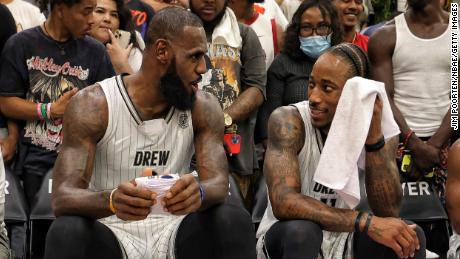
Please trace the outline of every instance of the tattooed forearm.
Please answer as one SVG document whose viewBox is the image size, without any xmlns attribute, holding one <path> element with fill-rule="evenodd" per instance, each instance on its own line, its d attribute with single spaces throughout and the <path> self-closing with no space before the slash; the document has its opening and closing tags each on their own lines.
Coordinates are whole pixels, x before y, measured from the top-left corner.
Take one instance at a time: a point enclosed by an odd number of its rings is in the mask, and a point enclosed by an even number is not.
<svg viewBox="0 0 460 259">
<path fill-rule="evenodd" d="M 224 112 L 227 112 L 232 118 L 234 122 L 239 122 L 244 120 L 250 116 L 263 102 L 264 98 L 261 90 L 255 87 L 250 87 L 242 92 L 235 101 L 232 105 L 225 109 Z"/>
<path fill-rule="evenodd" d="M 194 143 L 200 182 L 206 194 L 205 199 L 202 204 L 201 210 L 224 201 L 228 194 L 228 166 L 223 145 L 224 126 L 222 122 L 223 115 L 219 103 L 212 95 L 205 92 L 198 92 L 196 95 L 196 100 L 192 110 L 192 114 L 195 138 Z"/>
<path fill-rule="evenodd" d="M 297 155 L 303 146 L 305 139 L 305 131 L 303 123 L 296 108 L 292 107 L 282 107 L 274 112 L 270 118 L 268 125 L 268 146 L 265 159 L 264 171 L 267 181 L 269 191 L 269 195 L 274 214 L 279 219 L 301 219 L 310 220 L 319 224 L 324 229 L 330 231 L 349 232 L 353 231 L 355 217 L 356 219 L 357 212 L 350 210 L 333 208 L 315 199 L 301 194 L 301 184 L 298 159 Z"/>
<path fill-rule="evenodd" d="M 397 136 L 388 141 L 382 149 L 376 152 L 366 152 L 366 173 L 365 178 L 366 190 L 369 204 L 375 215 L 385 217 L 399 217 L 399 208 L 402 195 L 402 190 L 399 180 L 399 176 L 396 164 L 395 158 L 397 146 Z"/>
</svg>

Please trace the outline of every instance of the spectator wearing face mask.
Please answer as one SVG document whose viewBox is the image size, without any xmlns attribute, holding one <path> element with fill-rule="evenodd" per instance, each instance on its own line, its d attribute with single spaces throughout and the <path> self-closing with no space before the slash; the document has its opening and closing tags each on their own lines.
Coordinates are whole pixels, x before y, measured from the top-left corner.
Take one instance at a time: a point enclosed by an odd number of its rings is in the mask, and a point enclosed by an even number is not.
<svg viewBox="0 0 460 259">
<path fill-rule="evenodd" d="M 327 49 L 342 42 L 342 33 L 339 19 L 336 11 L 330 2 L 318 0 L 308 0 L 303 2 L 295 13 L 291 22 L 286 31 L 284 42 L 284 47 L 280 55 L 277 56 L 268 70 L 267 79 L 267 100 L 264 104 L 262 109 L 259 113 L 260 126 L 257 130 L 259 140 L 263 140 L 267 138 L 267 124 L 270 114 L 278 107 L 306 100 L 308 95 L 308 81 L 313 65 L 318 57 Z"/>
</svg>

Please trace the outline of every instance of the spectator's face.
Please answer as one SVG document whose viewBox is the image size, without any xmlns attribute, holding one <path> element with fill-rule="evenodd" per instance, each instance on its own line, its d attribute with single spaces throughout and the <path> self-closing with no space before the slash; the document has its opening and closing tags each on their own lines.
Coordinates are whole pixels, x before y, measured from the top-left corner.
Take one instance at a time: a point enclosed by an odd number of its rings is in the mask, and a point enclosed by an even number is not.
<svg viewBox="0 0 460 259">
<path fill-rule="evenodd" d="M 304 11 L 301 17 L 300 26 L 299 37 L 306 37 L 319 35 L 323 36 L 327 35 L 331 33 L 331 21 L 329 16 L 323 17 L 319 8 L 317 7 L 311 7 Z M 316 28 L 313 32 L 312 28 Z"/>
<path fill-rule="evenodd" d="M 349 64 L 343 61 L 341 58 L 329 53 L 321 55 L 314 65 L 310 77 L 308 88 L 308 97 L 310 108 L 311 121 L 313 126 L 326 132 L 328 132 L 335 113 L 338 102 L 343 88 L 346 82 L 349 78 Z"/>
<path fill-rule="evenodd" d="M 61 20 L 64 26 L 73 38 L 80 38 L 90 34 L 91 28 L 94 23 L 93 11 L 96 5 L 96 0 L 80 0 L 80 2 L 69 7 L 65 4 L 61 4 L 57 6 L 58 10 L 58 16 Z"/>
<path fill-rule="evenodd" d="M 201 27 L 196 27 L 186 26 L 182 35 L 179 39 L 174 40 L 174 42 L 170 42 L 174 52 L 166 74 L 161 79 L 161 90 L 167 102 L 182 110 L 190 109 L 193 102 L 194 95 L 198 89 L 198 83 L 201 79 L 201 74 L 206 73 L 206 66 L 204 56 L 207 50 L 205 30 Z"/>
<path fill-rule="evenodd" d="M 353 27 L 359 24 L 359 18 L 360 14 L 364 11 L 362 0 L 334 0 L 334 4 L 341 20 L 342 25 L 346 27 Z"/>
<path fill-rule="evenodd" d="M 225 5 L 225 1 L 227 0 L 190 0 L 190 7 L 195 14 L 199 16 L 202 21 L 206 22 L 210 22 L 214 21 L 217 16 L 223 11 L 224 11 Z"/>
<path fill-rule="evenodd" d="M 116 2 L 112 0 L 98 0 L 97 5 L 93 13 L 94 19 L 94 25 L 92 26 L 91 35 L 92 36 L 104 44 L 110 41 L 110 37 L 107 31 L 109 29 L 114 32 L 119 28 L 119 22 L 118 13 L 117 9 Z"/>
</svg>

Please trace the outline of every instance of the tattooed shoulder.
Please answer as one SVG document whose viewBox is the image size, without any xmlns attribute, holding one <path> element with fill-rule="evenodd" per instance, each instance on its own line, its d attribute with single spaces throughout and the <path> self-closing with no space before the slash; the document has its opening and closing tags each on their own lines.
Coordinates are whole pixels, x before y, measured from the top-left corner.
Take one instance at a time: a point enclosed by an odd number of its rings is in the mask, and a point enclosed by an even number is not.
<svg viewBox="0 0 460 259">
<path fill-rule="evenodd" d="M 305 127 L 300 114 L 296 107 L 289 106 L 285 106 L 277 109 L 271 114 L 268 124 L 268 145 L 275 149 L 282 150 L 288 149 L 297 152 L 299 152 L 303 146 L 305 139 Z"/>
<path fill-rule="evenodd" d="M 96 141 L 102 137 L 107 127 L 108 121 L 108 107 L 105 95 L 100 85 L 96 84 L 79 91 L 70 101 L 66 109 L 64 116 L 64 123 L 63 127 L 64 133 L 64 139 L 77 139 L 90 138 Z"/>
</svg>

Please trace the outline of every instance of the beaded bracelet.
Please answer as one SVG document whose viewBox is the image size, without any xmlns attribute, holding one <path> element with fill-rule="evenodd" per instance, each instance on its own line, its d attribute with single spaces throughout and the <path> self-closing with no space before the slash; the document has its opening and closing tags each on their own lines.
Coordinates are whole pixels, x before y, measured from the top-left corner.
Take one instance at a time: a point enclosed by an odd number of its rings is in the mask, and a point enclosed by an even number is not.
<svg viewBox="0 0 460 259">
<path fill-rule="evenodd" d="M 403 143 L 404 147 L 406 147 L 410 138 L 414 133 L 414 132 L 413 130 L 409 130 L 409 131 L 406 135 Z"/>
</svg>

